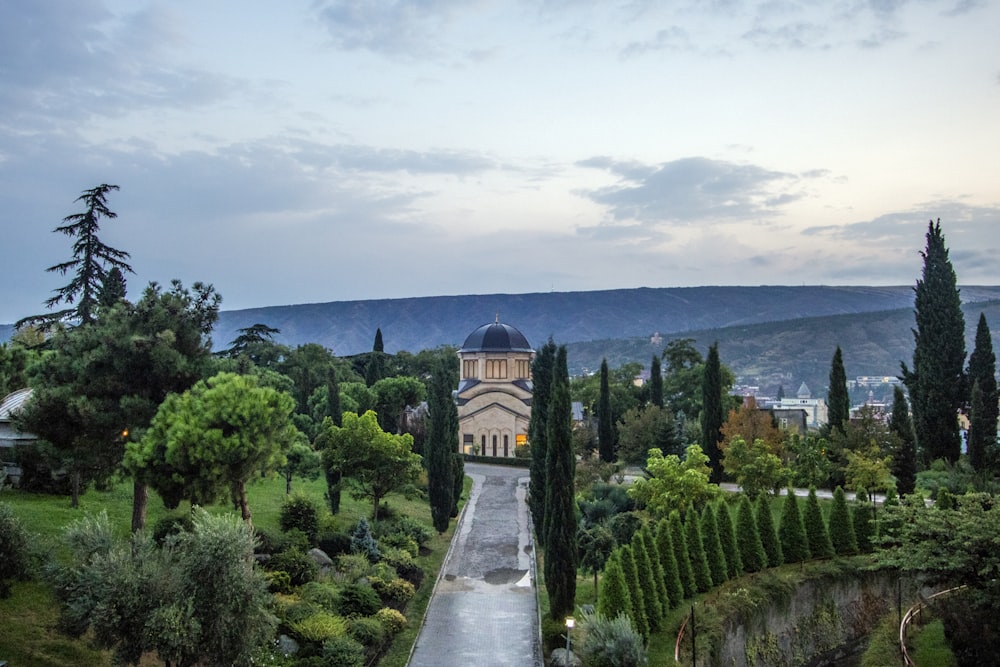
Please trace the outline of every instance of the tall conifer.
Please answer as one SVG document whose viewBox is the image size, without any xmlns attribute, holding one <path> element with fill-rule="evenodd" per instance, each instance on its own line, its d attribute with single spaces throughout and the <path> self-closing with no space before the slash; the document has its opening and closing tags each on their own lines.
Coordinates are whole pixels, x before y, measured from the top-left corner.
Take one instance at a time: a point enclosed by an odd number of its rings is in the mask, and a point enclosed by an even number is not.
<svg viewBox="0 0 1000 667">
<path fill-rule="evenodd" d="M 828 404 L 828 422 L 831 430 L 835 428 L 844 431 L 844 425 L 850 417 L 850 402 L 847 384 L 847 379 L 840 346 L 838 344 L 833 357 L 829 377 Z"/>
<path fill-rule="evenodd" d="M 908 405 L 902 387 L 896 385 L 894 389 L 894 397 L 889 429 L 898 436 L 898 446 L 892 453 L 892 462 L 891 471 L 896 479 L 897 487 L 902 494 L 911 494 L 915 488 L 917 467 L 916 450 L 912 425 L 910 418 Z"/>
<path fill-rule="evenodd" d="M 453 505 L 454 479 L 452 469 L 453 455 L 458 445 L 458 423 L 457 410 L 452 394 L 452 373 L 443 360 L 436 363 L 432 373 L 428 394 L 428 430 L 426 444 L 427 449 L 428 493 L 434 527 L 440 534 L 447 530 Z"/>
<path fill-rule="evenodd" d="M 761 541 L 760 536 L 753 513 L 752 505 L 748 497 L 744 493 L 741 498 L 737 516 L 736 533 L 736 540 L 743 568 L 748 573 L 758 572 L 767 566 L 766 557 Z"/>
<path fill-rule="evenodd" d="M 713 504 L 707 504 L 701 515 L 701 531 L 704 550 L 713 582 L 717 585 L 729 579 L 726 558 L 723 550 L 719 533 L 719 528 Z"/>
<path fill-rule="evenodd" d="M 597 605 L 597 610 L 604 618 L 616 618 L 623 613 L 631 619 L 633 615 L 633 605 L 622 566 L 619 551 L 615 550 L 607 560 L 601 579 L 601 585 Z"/>
<path fill-rule="evenodd" d="M 859 551 L 863 553 L 869 553 L 872 549 L 875 530 L 874 514 L 867 491 L 862 487 L 855 490 L 855 502 L 852 513 L 852 524 L 855 534 Z"/>
<path fill-rule="evenodd" d="M 812 558 L 825 558 L 834 556 L 834 551 L 826 524 L 818 500 L 815 487 L 810 487 L 806 503 L 803 522 L 810 554 Z"/>
<path fill-rule="evenodd" d="M 768 494 L 760 494 L 756 501 L 756 511 L 755 516 L 762 546 L 767 556 L 767 566 L 775 568 L 784 562 L 781 547 L 773 521 Z"/>
<path fill-rule="evenodd" d="M 964 373 L 965 355 L 965 327 L 957 281 L 938 219 L 937 224 L 930 222 L 926 236 L 926 249 L 921 253 L 924 261 L 922 275 L 915 288 L 915 315 L 916 327 L 913 331 L 915 344 L 911 369 L 902 363 L 902 377 L 909 391 L 918 451 L 925 461 L 944 459 L 954 463 L 959 457 L 961 444 L 957 421 L 957 413 L 964 406 L 966 394 Z"/>
<path fill-rule="evenodd" d="M 663 603 L 660 596 L 660 589 L 657 585 L 655 572 L 640 530 L 633 534 L 631 545 L 632 551 L 640 581 L 643 588 L 643 600 L 647 621 L 652 631 L 658 629 L 662 620 L 664 613 Z"/>
<path fill-rule="evenodd" d="M 658 552 L 660 556 L 670 608 L 675 608 L 679 606 L 685 597 L 684 587 L 678 569 L 678 565 L 671 537 L 670 522 L 665 518 L 657 522 L 655 537 Z"/>
<path fill-rule="evenodd" d="M 733 579 L 739 577 L 743 571 L 742 563 L 736 541 L 734 528 L 729 508 L 725 501 L 721 501 L 718 505 L 716 515 L 720 544 L 724 555 L 727 568 L 727 579 Z"/>
<path fill-rule="evenodd" d="M 539 545 L 544 547 L 545 530 L 546 465 L 548 436 L 547 429 L 553 370 L 555 360 L 556 346 L 551 338 L 537 353 L 532 364 L 532 384 L 533 390 L 529 428 L 529 440 L 531 455 L 528 503 Z"/>
<path fill-rule="evenodd" d="M 704 452 L 709 458 L 709 464 L 712 470 L 711 481 L 716 484 L 721 481 L 723 472 L 722 463 L 722 454 L 719 444 L 722 440 L 721 428 L 724 423 L 721 364 L 718 351 L 718 343 L 714 342 L 709 349 L 705 364 L 702 382 L 702 447 Z"/>
<path fill-rule="evenodd" d="M 650 404 L 662 408 L 664 405 L 663 382 L 663 378 L 660 359 L 658 355 L 653 355 L 650 370 Z"/>
<path fill-rule="evenodd" d="M 618 550 L 626 582 L 632 602 L 632 620 L 638 632 L 644 637 L 648 638 L 650 633 L 650 626 L 645 611 L 646 606 L 643 586 L 640 580 L 634 554 L 630 545 L 624 545 Z"/>
<path fill-rule="evenodd" d="M 998 391 L 996 376 L 996 359 L 992 344 L 990 331 L 984 313 L 981 313 L 977 326 L 974 349 L 969 359 L 967 376 L 972 392 L 970 396 L 968 446 L 969 463 L 978 471 L 997 468 L 998 460 L 997 449 Z"/>
<path fill-rule="evenodd" d="M 613 462 L 615 457 L 614 446 L 614 427 L 610 401 L 609 372 L 607 360 L 602 358 L 600 370 L 598 409 L 598 447 L 601 460 L 608 463 Z"/>
<path fill-rule="evenodd" d="M 650 561 L 653 575 L 656 585 L 659 599 L 662 609 L 662 616 L 665 618 L 667 612 L 671 607 L 671 600 L 666 584 L 666 574 L 663 567 L 663 561 L 650 525 L 648 523 L 644 523 L 643 527 L 635 534 L 640 535 Z"/>
<path fill-rule="evenodd" d="M 784 562 L 790 564 L 804 561 L 809 558 L 809 548 L 794 489 L 789 488 L 784 500 L 781 519 L 778 531 Z"/>
<path fill-rule="evenodd" d="M 703 593 L 709 591 L 714 584 L 705 551 L 701 533 L 699 517 L 693 506 L 689 506 L 685 516 L 685 535 L 694 578 L 697 591 Z"/>
<path fill-rule="evenodd" d="M 839 555 L 855 555 L 858 551 L 857 542 L 851 519 L 849 508 L 846 501 L 846 495 L 839 485 L 835 490 L 829 518 L 829 534 L 835 552 Z"/>
<path fill-rule="evenodd" d="M 679 511 L 673 510 L 669 516 L 670 539 L 673 549 L 679 577 L 681 581 L 685 598 L 693 597 L 697 590 L 696 583 L 694 577 L 682 520 Z"/>
</svg>

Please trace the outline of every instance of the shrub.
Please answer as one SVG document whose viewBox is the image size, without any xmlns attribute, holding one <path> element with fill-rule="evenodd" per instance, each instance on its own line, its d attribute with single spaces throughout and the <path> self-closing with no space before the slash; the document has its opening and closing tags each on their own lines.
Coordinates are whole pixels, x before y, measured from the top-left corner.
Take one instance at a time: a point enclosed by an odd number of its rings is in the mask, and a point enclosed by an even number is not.
<svg viewBox="0 0 1000 667">
<path fill-rule="evenodd" d="M 303 552 L 307 552 L 311 547 L 311 543 L 308 536 L 302 531 L 296 528 L 292 528 L 285 532 L 276 539 L 276 547 L 275 551 L 280 552 L 280 551 L 297 550 Z"/>
<path fill-rule="evenodd" d="M 10 581 L 15 580 L 24 580 L 28 578 L 32 569 L 29 546 L 29 536 L 18 518 L 7 503 L 0 503 L 0 598 L 7 598 L 10 594 Z"/>
<path fill-rule="evenodd" d="M 346 533 L 334 531 L 329 531 L 321 534 L 318 539 L 318 547 L 325 553 L 332 558 L 336 558 L 338 555 L 351 553 L 352 541 L 351 536 Z"/>
<path fill-rule="evenodd" d="M 386 633 L 385 629 L 380 621 L 374 617 L 355 617 L 348 619 L 347 625 L 347 632 L 350 637 L 367 647 L 378 648 L 385 639 Z"/>
<path fill-rule="evenodd" d="M 395 532 L 397 533 L 391 533 L 379 539 L 381 547 L 386 548 L 394 548 L 403 550 L 409 553 L 411 556 L 416 557 L 419 553 L 419 545 L 413 538 L 403 533 Z"/>
<path fill-rule="evenodd" d="M 384 538 L 394 534 L 400 534 L 410 538 L 421 547 L 425 546 L 432 538 L 435 533 L 432 528 L 405 514 L 391 520 L 383 518 L 375 525 L 374 534 L 381 544 Z"/>
<path fill-rule="evenodd" d="M 182 514 L 167 515 L 156 521 L 152 529 L 152 536 L 156 543 L 162 545 L 168 537 L 183 532 L 189 532 L 193 526 L 193 521 L 190 513 L 186 512 Z"/>
<path fill-rule="evenodd" d="M 335 585 L 313 581 L 305 584 L 300 591 L 300 596 L 302 600 L 316 604 L 329 612 L 334 613 L 338 610 L 339 591 Z"/>
<path fill-rule="evenodd" d="M 298 493 L 286 498 L 280 510 L 279 519 L 279 524 L 283 533 L 295 529 L 301 530 L 306 536 L 311 546 L 316 544 L 319 531 L 319 515 L 316 505 L 308 498 Z"/>
<path fill-rule="evenodd" d="M 346 624 L 345 619 L 325 611 L 321 611 L 301 620 L 289 623 L 289 628 L 294 637 L 298 640 L 306 643 L 321 644 L 334 637 L 342 637 L 346 635 Z"/>
<path fill-rule="evenodd" d="M 381 558 L 381 554 L 377 543 L 373 535 L 367 519 L 361 517 L 352 535 L 352 553 L 362 554 L 372 563 L 378 562 Z"/>
<path fill-rule="evenodd" d="M 415 594 L 415 588 L 411 583 L 401 578 L 397 578 L 390 580 L 385 580 L 378 578 L 371 579 L 372 586 L 385 605 L 401 611 Z"/>
<path fill-rule="evenodd" d="M 642 636 L 638 633 L 623 613 L 612 619 L 607 619 L 601 614 L 584 614 L 582 623 L 584 634 L 579 650 L 584 663 L 590 667 L 637 667 L 648 663 Z"/>
<path fill-rule="evenodd" d="M 370 616 L 376 613 L 382 606 L 381 600 L 375 590 L 369 585 L 352 583 L 344 586 L 340 591 L 337 606 L 338 612 L 345 617 L 360 616 Z"/>
<path fill-rule="evenodd" d="M 282 538 L 262 529 L 255 528 L 255 553 L 260 554 L 273 554 L 283 550 L 278 546 Z"/>
<path fill-rule="evenodd" d="M 382 608 L 377 611 L 375 615 L 376 619 L 380 622 L 388 635 L 394 635 L 403 630 L 407 626 L 407 621 L 404 615 L 395 609 L 387 608 Z"/>
<path fill-rule="evenodd" d="M 373 566 L 363 554 L 345 554 L 337 557 L 335 561 L 335 570 L 339 579 L 348 583 L 354 583 L 361 579 L 369 576 L 373 571 Z"/>
<path fill-rule="evenodd" d="M 264 574 L 265 581 L 267 582 L 269 592 L 274 593 L 281 593 L 286 594 L 291 592 L 292 588 L 290 575 L 286 572 L 282 571 L 265 571 Z"/>
<path fill-rule="evenodd" d="M 285 608 L 284 615 L 284 619 L 287 624 L 292 624 L 319 613 L 323 611 L 322 607 L 312 602 L 299 600 L 290 604 Z"/>
<path fill-rule="evenodd" d="M 323 667 L 362 667 L 365 663 L 365 650 L 363 645 L 350 637 L 344 636 L 337 636 L 323 643 L 322 662 Z"/>
<path fill-rule="evenodd" d="M 415 588 L 419 588 L 424 578 L 425 574 L 421 567 L 417 564 L 409 553 L 403 550 L 395 549 L 387 549 L 383 555 L 384 561 L 393 567 L 396 571 L 398 576 L 411 583 Z"/>
<path fill-rule="evenodd" d="M 301 586 L 315 579 L 318 573 L 318 567 L 312 557 L 296 548 L 284 551 L 273 555 L 267 564 L 267 569 L 273 571 L 283 571 L 288 573 L 292 586 Z"/>
</svg>

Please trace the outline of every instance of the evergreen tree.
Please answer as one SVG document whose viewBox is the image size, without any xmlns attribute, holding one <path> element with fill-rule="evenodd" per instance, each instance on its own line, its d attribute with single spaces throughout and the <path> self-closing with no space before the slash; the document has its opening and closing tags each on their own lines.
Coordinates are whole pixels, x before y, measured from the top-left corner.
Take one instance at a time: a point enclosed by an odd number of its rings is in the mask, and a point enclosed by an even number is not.
<svg viewBox="0 0 1000 667">
<path fill-rule="evenodd" d="M 718 504 L 716 515 L 719 537 L 727 568 L 727 579 L 733 579 L 739 577 L 743 571 L 742 563 L 736 541 L 734 528 L 729 508 L 724 500 Z"/>
<path fill-rule="evenodd" d="M 678 573 L 684 593 L 684 598 L 690 598 L 694 596 L 697 590 L 683 525 L 679 512 L 675 510 L 669 514 L 669 534 L 677 566 Z"/>
<path fill-rule="evenodd" d="M 459 504 L 464 488 L 465 477 L 464 470 L 464 456 L 460 453 L 456 452 L 452 454 L 452 464 L 451 466 L 453 478 L 453 484 L 451 518 L 458 517 L 459 511 Z"/>
<path fill-rule="evenodd" d="M 621 562 L 620 553 L 617 549 L 611 555 L 606 562 L 601 581 L 600 593 L 598 597 L 597 612 L 606 618 L 617 618 L 621 613 L 633 618 L 633 604 Z"/>
<path fill-rule="evenodd" d="M 428 429 L 426 445 L 427 453 L 428 493 L 434 527 L 440 534 L 447 530 L 453 504 L 454 480 L 451 467 L 458 440 L 458 419 L 457 410 L 452 394 L 452 373 L 444 360 L 439 360 L 433 371 L 428 392 Z"/>
<path fill-rule="evenodd" d="M 721 584 L 728 579 L 727 561 L 721 543 L 716 515 L 712 504 L 707 504 L 701 516 L 701 532 L 704 550 L 707 559 L 712 580 L 716 584 Z"/>
<path fill-rule="evenodd" d="M 902 387 L 896 385 L 894 389 L 894 397 L 889 429 L 899 438 L 899 444 L 893 451 L 891 471 L 896 480 L 899 491 L 904 494 L 911 494 L 915 488 L 917 467 L 916 452 L 912 424 L 910 420 L 909 409 Z"/>
<path fill-rule="evenodd" d="M 332 420 L 335 426 L 341 426 L 343 414 L 341 406 L 339 384 L 335 367 L 331 365 L 327 368 L 326 379 L 327 398 L 326 405 L 326 414 L 323 416 L 329 416 Z"/>
<path fill-rule="evenodd" d="M 852 524 L 855 533 L 858 549 L 862 553 L 872 552 L 875 527 L 873 509 L 869 501 L 869 497 L 865 488 L 858 488 L 855 492 L 855 503 L 852 513 Z"/>
<path fill-rule="evenodd" d="M 660 359 L 658 355 L 653 355 L 650 370 L 650 404 L 662 408 L 664 405 L 663 382 Z"/>
<path fill-rule="evenodd" d="M 815 487 L 810 487 L 806 503 L 803 522 L 810 554 L 812 558 L 827 558 L 834 556 L 834 551 L 829 534 L 816 493 Z"/>
<path fill-rule="evenodd" d="M 632 603 L 632 620 L 637 630 L 643 637 L 648 638 L 650 633 L 650 626 L 646 614 L 645 591 L 640 580 L 634 554 L 630 545 L 623 545 L 619 551 L 622 567 Z"/>
<path fill-rule="evenodd" d="M 805 531 L 794 490 L 790 488 L 784 500 L 781 519 L 778 532 L 784 562 L 790 564 L 804 561 L 809 558 L 809 548 Z"/>
<path fill-rule="evenodd" d="M 721 431 L 724 420 L 721 364 L 718 351 L 718 343 L 714 342 L 709 349 L 705 364 L 702 380 L 702 449 L 709 458 L 709 464 L 712 470 L 711 481 L 716 484 L 721 481 L 723 472 L 722 461 L 722 454 L 719 444 L 722 440 L 722 435 Z"/>
<path fill-rule="evenodd" d="M 644 587 L 643 592 L 643 601 L 646 618 L 651 630 L 659 629 L 664 613 L 663 605 L 656 582 L 655 572 L 640 530 L 632 536 L 631 546 L 639 580 Z"/>
<path fill-rule="evenodd" d="M 767 556 L 762 545 L 759 531 L 754 518 L 752 506 L 748 497 L 744 494 L 741 498 L 737 516 L 736 533 L 736 541 L 743 569 L 749 573 L 758 572 L 767 566 Z"/>
<path fill-rule="evenodd" d="M 529 428 L 529 440 L 531 455 L 528 503 L 536 534 L 536 539 L 540 546 L 544 546 L 545 530 L 546 466 L 548 436 L 547 432 L 548 414 L 556 347 L 551 337 L 546 344 L 538 351 L 532 363 L 532 382 L 533 390 Z"/>
<path fill-rule="evenodd" d="M 858 545 L 845 495 L 842 487 L 838 486 L 835 490 L 829 518 L 829 535 L 835 552 L 839 555 L 853 555 L 858 553 Z"/>
<path fill-rule="evenodd" d="M 598 447 L 601 460 L 608 463 L 613 462 L 615 457 L 614 444 L 614 427 L 610 401 L 609 374 L 607 359 L 602 359 L 600 371 L 600 384 L 598 406 Z"/>
<path fill-rule="evenodd" d="M 679 574 L 675 551 L 672 541 L 670 523 L 665 517 L 657 523 L 655 539 L 664 575 L 664 581 L 670 608 L 677 608 L 685 597 L 684 588 Z"/>
<path fill-rule="evenodd" d="M 938 220 L 937 224 L 930 222 L 926 236 L 926 249 L 921 253 L 924 261 L 922 276 L 915 286 L 915 313 L 916 327 L 913 331 L 915 344 L 911 369 L 902 363 L 902 376 L 910 394 L 914 428 L 918 451 L 925 461 L 944 459 L 953 463 L 959 458 L 961 444 L 956 415 L 964 405 L 966 393 L 964 388 L 965 328 L 957 280 Z"/>
<path fill-rule="evenodd" d="M 107 273 L 102 283 L 98 297 L 98 307 L 102 310 L 107 310 L 126 299 L 127 289 L 125 277 L 121 270 L 118 266 L 113 266 Z"/>
<path fill-rule="evenodd" d="M 968 452 L 970 464 L 978 471 L 996 467 L 998 462 L 997 451 L 998 390 L 996 378 L 996 360 L 992 345 L 991 335 L 984 313 L 981 312 L 977 327 L 974 350 L 969 358 L 968 371 L 968 380 L 972 387 L 969 412 L 970 426 L 968 434 Z M 976 394 L 978 384 L 978 397 Z"/>
<path fill-rule="evenodd" d="M 662 564 L 663 560 L 661 556 L 654 536 L 649 524 L 644 523 L 642 528 L 635 534 L 640 536 L 642 540 L 649 558 L 653 576 L 656 586 L 658 597 L 661 605 L 662 617 L 665 618 L 667 612 L 671 607 L 671 600 L 666 584 L 666 575 Z"/>
<path fill-rule="evenodd" d="M 372 387 L 380 380 L 387 377 L 386 368 L 386 363 L 382 333 L 380 328 L 377 328 L 373 344 L 373 348 L 369 358 L 368 364 L 365 368 L 365 379 L 367 386 Z"/>
<path fill-rule="evenodd" d="M 829 378 L 828 403 L 828 422 L 831 430 L 835 428 L 843 431 L 844 425 L 850 418 L 850 402 L 847 384 L 847 379 L 840 346 L 838 345 L 833 356 Z"/>
<path fill-rule="evenodd" d="M 763 548 L 767 556 L 767 566 L 776 568 L 784 562 L 780 541 L 775 528 L 769 500 L 767 494 L 761 494 L 756 501 L 756 517 L 757 526 Z"/>
<path fill-rule="evenodd" d="M 691 563 L 697 591 L 703 593 L 709 591 L 714 585 L 703 543 L 698 515 L 692 506 L 689 506 L 685 516 L 684 524 L 689 557 Z"/>
<path fill-rule="evenodd" d="M 546 464 L 547 481 L 545 511 L 546 520 L 545 559 L 545 582 L 550 601 L 550 616 L 554 619 L 561 619 L 573 613 L 578 559 L 576 538 L 577 528 L 574 484 L 575 462 L 572 438 L 572 416 L 566 353 L 566 346 L 559 346 L 553 371 L 548 420 L 548 442 Z"/>
</svg>

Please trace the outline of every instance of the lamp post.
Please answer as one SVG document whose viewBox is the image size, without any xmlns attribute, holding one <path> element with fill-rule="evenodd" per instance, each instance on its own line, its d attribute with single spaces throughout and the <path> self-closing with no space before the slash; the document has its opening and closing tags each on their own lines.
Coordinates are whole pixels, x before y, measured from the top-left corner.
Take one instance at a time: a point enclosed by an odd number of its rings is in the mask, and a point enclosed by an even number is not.
<svg viewBox="0 0 1000 667">
<path fill-rule="evenodd" d="M 567 639 L 566 648 L 567 655 L 566 656 L 566 664 L 569 665 L 569 658 L 571 643 L 571 631 L 575 625 L 575 619 L 572 617 L 566 617 L 565 624 L 567 629 L 566 638 Z"/>
</svg>

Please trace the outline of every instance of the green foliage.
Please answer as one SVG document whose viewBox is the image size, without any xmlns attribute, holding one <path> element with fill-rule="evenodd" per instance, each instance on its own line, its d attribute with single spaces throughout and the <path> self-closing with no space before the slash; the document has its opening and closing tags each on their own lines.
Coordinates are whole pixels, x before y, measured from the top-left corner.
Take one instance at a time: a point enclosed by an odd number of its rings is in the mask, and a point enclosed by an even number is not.
<svg viewBox="0 0 1000 667">
<path fill-rule="evenodd" d="M 347 627 L 345 619 L 325 611 L 321 611 L 294 622 L 287 624 L 295 640 L 309 644 L 320 644 L 335 637 L 342 637 L 346 635 Z"/>
<path fill-rule="evenodd" d="M 377 542 L 372 533 L 370 525 L 366 518 L 362 517 L 358 522 L 352 535 L 351 548 L 352 553 L 363 555 L 370 563 L 377 563 L 381 558 L 381 553 Z"/>
<path fill-rule="evenodd" d="M 892 452 L 891 473 L 895 477 L 897 488 L 901 494 L 911 494 L 915 489 L 917 470 L 917 461 L 915 441 L 907 402 L 902 387 L 896 385 L 894 389 L 893 405 L 890 422 L 890 429 L 897 439 L 897 445 Z"/>
<path fill-rule="evenodd" d="M 386 634 L 385 629 L 380 621 L 374 617 L 356 617 L 348 619 L 347 630 L 349 636 L 361 644 L 366 647 L 379 647 L 385 639 Z"/>
<path fill-rule="evenodd" d="M 830 540 L 837 555 L 853 555 L 858 553 L 858 545 L 844 491 L 839 485 L 835 490 L 829 517 L 829 530 Z"/>
<path fill-rule="evenodd" d="M 875 533 L 874 510 L 869 500 L 867 491 L 862 487 L 855 491 L 856 504 L 852 508 L 852 525 L 856 538 L 859 552 L 867 553 L 872 550 Z"/>
<path fill-rule="evenodd" d="M 672 454 L 666 456 L 658 449 L 654 449 L 649 452 L 646 467 L 648 478 L 636 480 L 628 490 L 629 496 L 656 516 L 666 516 L 673 510 L 683 511 L 690 505 L 700 506 L 717 498 L 721 492 L 717 485 L 710 483 L 711 469 L 708 464 L 709 460 L 698 445 L 689 445 L 686 450 L 686 455 L 683 461 L 677 456 Z"/>
<path fill-rule="evenodd" d="M 300 530 L 306 535 L 310 545 L 316 544 L 319 530 L 319 516 L 317 507 L 311 499 L 303 495 L 295 495 L 286 498 L 281 508 L 279 516 L 279 525 L 284 532 L 294 529 Z"/>
<path fill-rule="evenodd" d="M 671 536 L 670 522 L 666 519 L 661 519 L 656 526 L 655 540 L 664 576 L 664 581 L 670 608 L 677 608 L 686 596 L 680 575 Z"/>
<path fill-rule="evenodd" d="M 389 608 L 382 608 L 375 613 L 375 617 L 382 623 L 383 627 L 388 635 L 394 635 L 402 631 L 407 625 L 407 620 L 405 616 L 397 610 Z"/>
<path fill-rule="evenodd" d="M 847 386 L 847 379 L 841 349 L 838 344 L 833 357 L 829 376 L 828 395 L 828 422 L 831 428 L 842 429 L 844 424 L 850 418 L 850 399 Z"/>
<path fill-rule="evenodd" d="M 614 538 L 617 545 L 629 544 L 636 531 L 640 529 L 643 523 L 643 518 L 637 511 L 625 511 L 613 515 L 606 523 L 609 530 Z"/>
<path fill-rule="evenodd" d="M 722 375 L 717 342 L 710 346 L 706 360 L 702 380 L 701 443 L 708 458 L 711 469 L 711 481 L 716 482 L 721 481 L 723 469 L 722 464 L 722 453 L 718 445 L 722 440 L 721 428 L 724 420 Z"/>
<path fill-rule="evenodd" d="M 615 461 L 615 442 L 614 421 L 612 415 L 611 407 L 608 364 L 606 359 L 602 359 L 600 370 L 600 387 L 597 411 L 598 431 L 598 446 L 601 460 L 609 463 Z"/>
<path fill-rule="evenodd" d="M 632 618 L 633 612 L 633 604 L 630 590 L 624 572 L 619 551 L 615 550 L 607 560 L 601 579 L 601 586 L 598 598 L 597 608 L 598 612 L 606 617 L 616 617 L 621 614 Z"/>
<path fill-rule="evenodd" d="M 803 521 L 809 552 L 812 558 L 825 558 L 834 556 L 834 550 L 816 493 L 815 487 L 811 487 L 806 502 Z"/>
<path fill-rule="evenodd" d="M 0 503 L 0 599 L 10 597 L 11 581 L 26 580 L 31 577 L 33 566 L 28 532 L 9 505 L 5 503 Z"/>
<path fill-rule="evenodd" d="M 677 565 L 678 574 L 684 591 L 683 598 L 689 598 L 694 596 L 697 590 L 694 574 L 682 520 L 679 511 L 673 510 L 667 519 L 668 523 L 670 540 Z"/>
<path fill-rule="evenodd" d="M 649 405 L 661 408 L 664 408 L 664 390 L 662 370 L 659 356 L 653 354 L 650 367 L 650 380 Z"/>
<path fill-rule="evenodd" d="M 783 502 L 781 519 L 778 530 L 778 534 L 784 562 L 789 563 L 796 563 L 809 559 L 809 549 L 805 531 L 794 490 L 790 488 Z"/>
<path fill-rule="evenodd" d="M 365 663 L 365 651 L 363 645 L 351 637 L 347 636 L 336 636 L 326 640 L 323 644 L 321 656 L 322 662 L 322 667 L 362 667 Z"/>
<path fill-rule="evenodd" d="M 381 599 L 376 591 L 370 585 L 361 583 L 347 583 L 340 589 L 337 610 L 339 614 L 345 617 L 364 616 L 371 616 L 377 613 L 382 607 Z"/>
<path fill-rule="evenodd" d="M 458 446 L 458 413 L 452 394 L 452 370 L 442 361 L 435 369 L 431 379 L 428 397 L 427 465 L 428 475 L 428 494 L 435 529 L 442 533 L 447 530 L 454 501 L 454 480 L 451 468 L 454 460 L 453 454 Z"/>
<path fill-rule="evenodd" d="M 766 562 L 767 566 L 774 567 L 781 565 L 784 561 L 781 549 L 781 544 L 776 531 L 770 507 L 770 497 L 761 495 L 756 501 L 755 517 L 762 546 L 767 557 Z"/>
<path fill-rule="evenodd" d="M 666 409 L 656 406 L 630 408 L 617 424 L 618 458 L 626 463 L 639 464 L 644 463 L 650 450 L 655 448 L 664 451 L 674 451 L 680 443 L 676 441 L 676 425 L 672 414 Z"/>
<path fill-rule="evenodd" d="M 657 584 L 657 575 L 652 565 L 652 561 L 646 547 L 641 531 L 634 534 L 631 546 L 630 544 L 635 563 L 638 579 L 645 587 L 642 592 L 645 615 L 651 631 L 659 628 L 664 615 L 664 603 L 660 594 L 660 588 Z"/>
<path fill-rule="evenodd" d="M 287 573 L 292 586 L 300 586 L 314 580 L 318 574 L 318 567 L 316 563 L 308 554 L 297 548 L 292 548 L 272 555 L 267 564 L 267 568 L 272 571 Z"/>
<path fill-rule="evenodd" d="M 159 519 L 154 525 L 152 531 L 152 537 L 157 544 L 162 545 L 168 537 L 186 531 L 190 531 L 193 526 L 193 519 L 189 511 L 184 513 L 167 515 Z"/>
<path fill-rule="evenodd" d="M 970 423 L 967 448 L 969 460 L 973 468 L 979 471 L 990 469 L 996 470 L 1000 460 L 997 443 L 998 404 L 998 387 L 996 377 L 996 360 L 989 328 L 985 315 L 981 312 L 977 326 L 974 349 L 969 358 L 967 375 L 971 392 L 969 400 L 969 415 Z"/>
<path fill-rule="evenodd" d="M 662 559 L 657 546 L 655 538 L 649 524 L 644 524 L 638 534 L 642 541 L 649 559 L 652 579 L 661 608 L 661 620 L 666 618 L 668 612 L 671 607 L 671 600 L 666 585 L 665 572 L 662 565 Z"/>
<path fill-rule="evenodd" d="M 747 496 L 743 495 L 740 499 L 737 517 L 736 530 L 736 542 L 740 556 L 740 560 L 745 571 L 749 573 L 757 572 L 768 566 L 767 555 L 763 547 L 758 527 L 756 523 L 751 502 Z"/>
<path fill-rule="evenodd" d="M 295 476 L 299 476 L 305 479 L 317 479 L 321 470 L 321 454 L 313 449 L 305 439 L 305 435 L 301 433 L 299 438 L 288 449 L 286 453 L 286 463 L 277 470 L 286 478 L 286 494 L 290 494 L 292 481 Z"/>
<path fill-rule="evenodd" d="M 556 351 L 555 343 L 550 339 L 536 354 L 532 364 L 533 392 L 528 436 L 531 449 L 530 477 L 528 503 L 539 544 L 544 547 L 545 534 L 546 467 L 548 440 L 548 416 Z"/>
<path fill-rule="evenodd" d="M 719 585 L 728 579 L 728 575 L 726 558 L 723 552 L 719 533 L 719 529 L 714 509 L 712 504 L 708 504 L 703 511 L 700 520 L 700 529 L 704 551 L 708 563 L 709 573 L 714 584 Z"/>
<path fill-rule="evenodd" d="M 644 637 L 648 638 L 650 633 L 650 624 L 646 612 L 646 591 L 643 585 L 644 581 L 640 579 L 635 557 L 630 545 L 624 545 L 618 549 L 619 558 L 631 601 L 631 618 L 638 632 Z"/>
<path fill-rule="evenodd" d="M 728 505 L 724 500 L 717 504 L 716 517 L 720 546 L 726 566 L 726 579 L 734 579 L 742 574 L 743 568 L 739 550 L 737 546 L 734 527 Z"/>
<path fill-rule="evenodd" d="M 749 445 L 741 436 L 737 436 L 729 442 L 724 455 L 723 465 L 727 473 L 733 477 L 744 493 L 752 499 L 763 493 L 780 488 L 789 481 L 789 473 L 778 456 L 772 452 L 770 447 L 763 439 L 757 438 Z"/>
<path fill-rule="evenodd" d="M 815 434 L 809 434 L 801 435 L 792 433 L 785 441 L 785 449 L 791 456 L 790 470 L 792 484 L 798 487 L 821 486 L 825 484 L 830 477 L 833 465 L 829 457 L 830 445 L 827 439 Z"/>
<path fill-rule="evenodd" d="M 584 632 L 584 638 L 578 649 L 585 664 L 589 667 L 640 667 L 647 664 L 647 657 L 644 640 L 641 634 L 637 632 L 625 614 L 608 617 L 599 612 L 594 614 L 584 614 L 581 622 Z"/>
<path fill-rule="evenodd" d="M 693 506 L 688 508 L 685 516 L 684 523 L 688 552 L 697 591 L 704 593 L 711 589 L 714 584 L 705 550 L 699 522 L 699 517 Z"/>
</svg>

